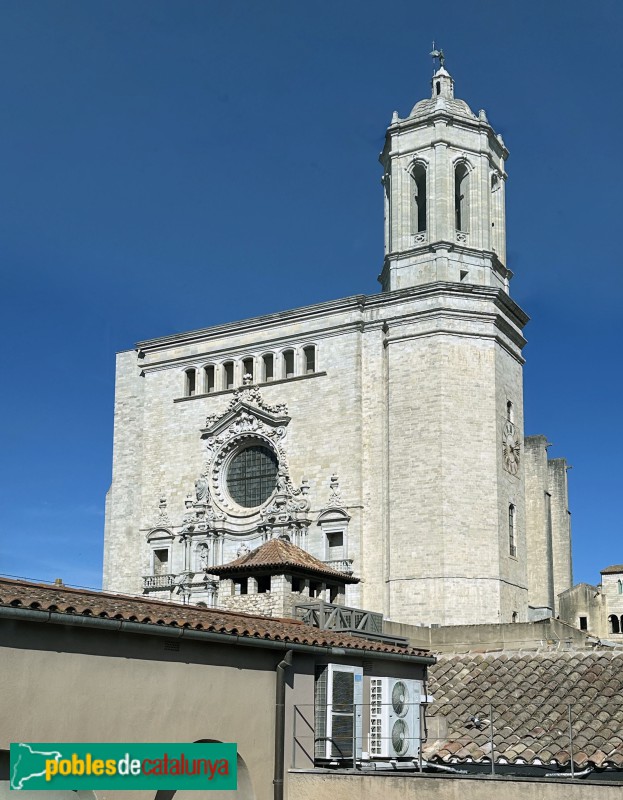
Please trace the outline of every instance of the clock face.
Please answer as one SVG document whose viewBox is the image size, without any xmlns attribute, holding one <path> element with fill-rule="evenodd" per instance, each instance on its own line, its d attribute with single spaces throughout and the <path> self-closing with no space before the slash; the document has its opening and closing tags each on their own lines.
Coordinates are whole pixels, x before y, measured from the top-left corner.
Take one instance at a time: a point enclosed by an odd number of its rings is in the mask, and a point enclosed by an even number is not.
<svg viewBox="0 0 623 800">
<path fill-rule="evenodd" d="M 520 442 L 514 424 L 507 420 L 504 426 L 502 438 L 502 445 L 505 470 L 516 476 L 519 468 L 520 458 Z"/>
</svg>

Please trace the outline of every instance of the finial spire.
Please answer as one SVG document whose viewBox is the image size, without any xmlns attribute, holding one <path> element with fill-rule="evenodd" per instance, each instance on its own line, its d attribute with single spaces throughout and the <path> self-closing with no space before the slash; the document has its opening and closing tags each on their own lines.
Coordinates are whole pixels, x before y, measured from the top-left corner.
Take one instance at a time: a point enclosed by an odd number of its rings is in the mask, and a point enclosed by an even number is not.
<svg viewBox="0 0 623 800">
<path fill-rule="evenodd" d="M 435 66 L 434 62 L 437 58 L 439 61 L 439 67 L 443 70 L 445 62 L 445 57 L 442 49 L 436 49 L 434 40 L 432 46 L 432 50 L 430 54 L 433 60 L 433 66 Z"/>
</svg>

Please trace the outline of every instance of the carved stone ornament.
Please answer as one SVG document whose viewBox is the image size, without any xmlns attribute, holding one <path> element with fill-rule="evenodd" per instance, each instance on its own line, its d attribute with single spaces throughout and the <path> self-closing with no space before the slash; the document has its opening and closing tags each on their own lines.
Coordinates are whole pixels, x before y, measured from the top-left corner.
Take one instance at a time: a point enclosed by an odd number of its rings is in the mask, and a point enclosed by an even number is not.
<svg viewBox="0 0 623 800">
<path fill-rule="evenodd" d="M 274 525 L 282 526 L 295 523 L 295 518 L 305 514 L 309 507 L 307 482 L 303 481 L 301 487 L 297 489 L 290 479 L 287 456 L 284 446 L 287 426 L 290 421 L 285 403 L 272 405 L 265 403 L 257 386 L 251 386 L 247 378 L 244 386 L 236 391 L 232 399 L 223 413 L 208 415 L 202 435 L 205 443 L 205 463 L 201 475 L 196 484 L 197 493 L 205 481 L 208 487 L 207 495 L 226 520 L 233 518 L 247 525 L 255 524 L 263 530 Z M 268 448 L 275 456 L 278 466 L 275 490 L 265 502 L 256 508 L 242 508 L 231 496 L 227 487 L 227 470 L 232 459 L 243 449 L 253 445 L 258 445 Z"/>
<path fill-rule="evenodd" d="M 511 474 L 516 475 L 519 469 L 520 461 L 520 440 L 514 424 L 507 420 L 504 425 L 502 437 L 502 446 L 505 469 Z"/>
<path fill-rule="evenodd" d="M 329 495 L 329 499 L 326 508 L 344 508 L 345 506 L 341 496 L 338 476 L 334 473 L 330 478 Z"/>
<path fill-rule="evenodd" d="M 171 525 L 171 521 L 168 514 L 167 507 L 167 500 L 165 494 L 161 493 L 158 506 L 158 513 L 154 527 L 157 528 L 169 528 Z"/>
</svg>

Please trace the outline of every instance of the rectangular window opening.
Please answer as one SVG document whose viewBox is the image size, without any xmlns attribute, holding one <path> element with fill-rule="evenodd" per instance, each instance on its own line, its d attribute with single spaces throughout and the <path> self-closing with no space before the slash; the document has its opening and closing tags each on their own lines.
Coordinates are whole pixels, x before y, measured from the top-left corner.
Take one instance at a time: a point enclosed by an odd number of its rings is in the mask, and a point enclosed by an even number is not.
<svg viewBox="0 0 623 800">
<path fill-rule="evenodd" d="M 242 361 L 243 371 L 243 377 L 250 374 L 253 383 L 254 377 L 254 362 L 253 358 L 247 358 Z"/>
<path fill-rule="evenodd" d="M 265 576 L 259 576 L 257 579 L 257 593 L 265 593 L 270 592 L 271 586 L 271 578 L 269 574 Z"/>
<path fill-rule="evenodd" d="M 228 362 L 224 364 L 225 382 L 225 389 L 234 389 L 234 366 L 233 362 Z"/>
<path fill-rule="evenodd" d="M 264 378 L 264 382 L 271 382 L 274 377 L 274 358 L 272 354 L 267 354 L 263 356 Z"/>
<path fill-rule="evenodd" d="M 205 368 L 205 392 L 210 393 L 215 391 L 215 370 L 214 366 L 209 366 Z"/>
<path fill-rule="evenodd" d="M 286 378 L 290 378 L 294 376 L 295 372 L 294 363 L 294 351 L 290 350 L 283 353 L 284 365 L 284 373 Z"/>
<path fill-rule="evenodd" d="M 584 631 L 588 630 L 587 620 L 587 616 L 580 616 L 579 619 L 579 624 L 580 630 L 584 630 Z"/>
<path fill-rule="evenodd" d="M 195 395 L 196 391 L 196 374 L 194 369 L 186 371 L 186 396 L 190 397 Z"/>
<path fill-rule="evenodd" d="M 305 366 L 305 370 L 307 374 L 313 373 L 316 371 L 316 367 L 315 346 L 309 346 L 304 348 Z"/>
<path fill-rule="evenodd" d="M 153 574 L 156 575 L 168 574 L 168 565 L 169 553 L 168 549 L 158 549 L 154 550 L 153 559 Z"/>
</svg>

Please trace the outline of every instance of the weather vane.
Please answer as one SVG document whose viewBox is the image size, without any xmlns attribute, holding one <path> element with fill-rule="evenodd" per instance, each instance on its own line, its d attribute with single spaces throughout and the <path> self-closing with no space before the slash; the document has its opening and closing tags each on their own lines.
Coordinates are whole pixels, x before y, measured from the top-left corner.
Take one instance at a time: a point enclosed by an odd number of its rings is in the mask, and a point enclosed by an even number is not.
<svg viewBox="0 0 623 800">
<path fill-rule="evenodd" d="M 430 55 L 433 59 L 433 63 L 437 58 L 439 61 L 440 68 L 444 68 L 445 59 L 444 55 L 443 50 L 435 48 L 435 43 L 434 40 L 432 46 L 433 48 Z"/>
</svg>

